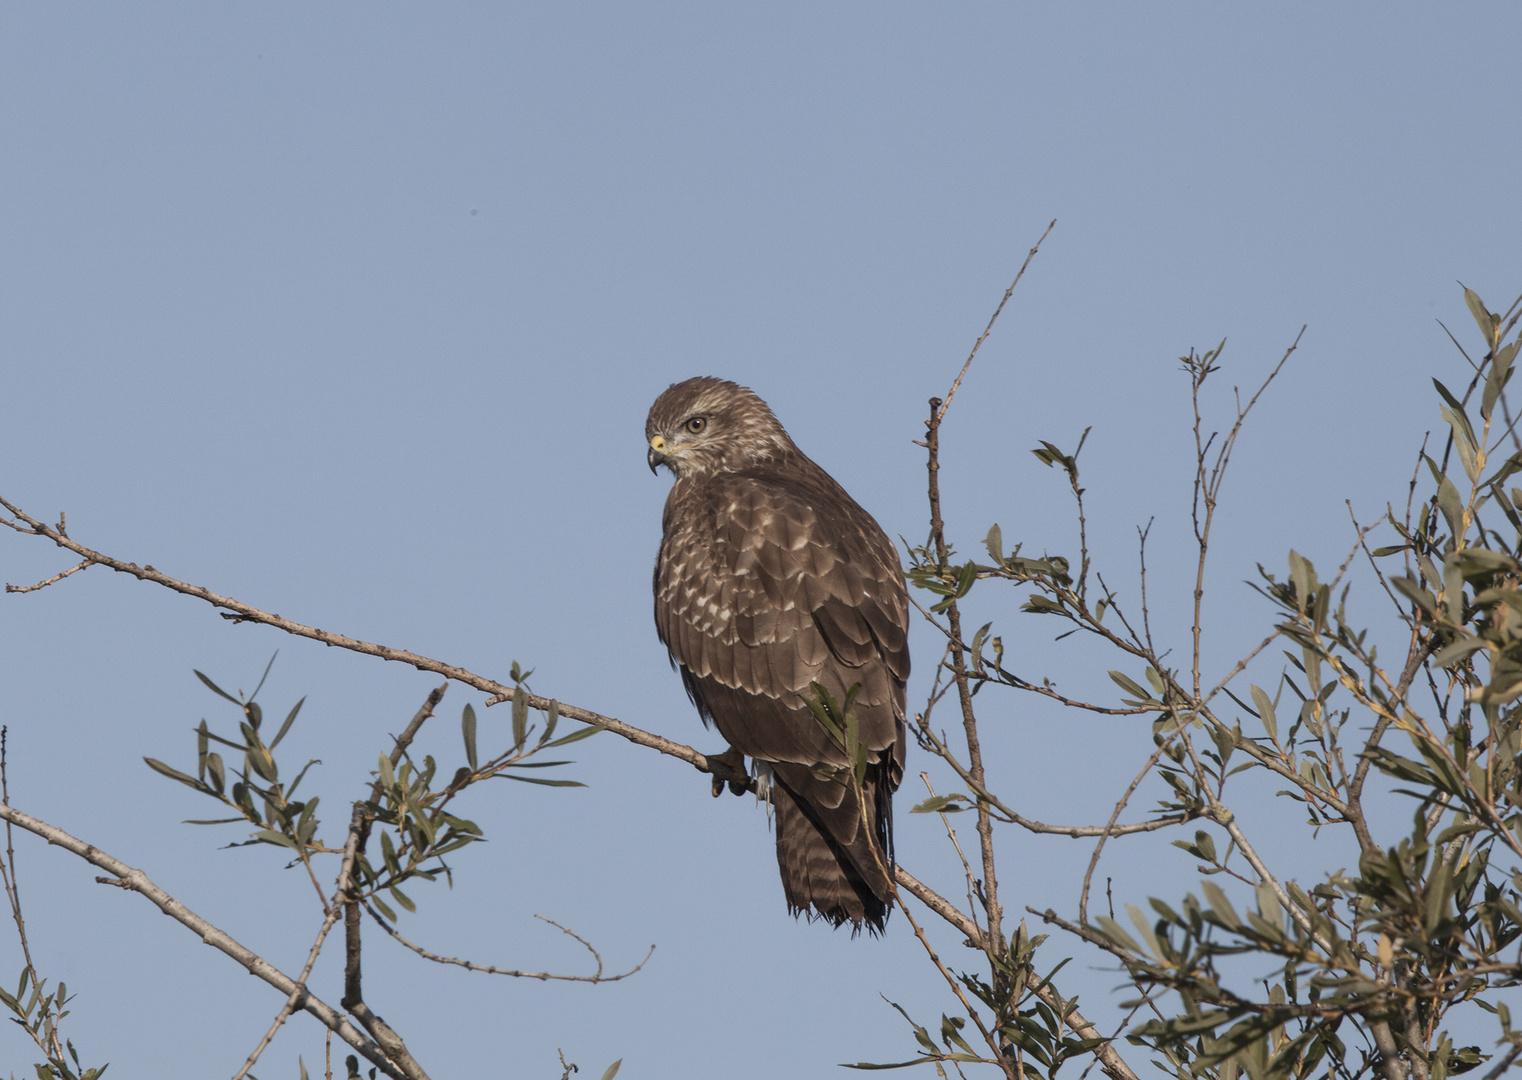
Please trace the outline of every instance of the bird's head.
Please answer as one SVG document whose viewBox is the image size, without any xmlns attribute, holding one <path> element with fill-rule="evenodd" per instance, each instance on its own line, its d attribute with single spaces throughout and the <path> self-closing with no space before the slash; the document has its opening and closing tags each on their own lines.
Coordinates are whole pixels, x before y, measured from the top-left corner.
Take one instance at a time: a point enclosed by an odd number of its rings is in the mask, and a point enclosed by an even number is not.
<svg viewBox="0 0 1522 1080">
<path fill-rule="evenodd" d="M 648 444 L 647 460 L 653 473 L 663 463 L 678 477 L 744 469 L 797 451 L 794 445 L 767 405 L 749 389 L 731 382 L 709 377 L 698 377 L 674 384 L 658 397 L 648 415 L 645 431 Z"/>
</svg>

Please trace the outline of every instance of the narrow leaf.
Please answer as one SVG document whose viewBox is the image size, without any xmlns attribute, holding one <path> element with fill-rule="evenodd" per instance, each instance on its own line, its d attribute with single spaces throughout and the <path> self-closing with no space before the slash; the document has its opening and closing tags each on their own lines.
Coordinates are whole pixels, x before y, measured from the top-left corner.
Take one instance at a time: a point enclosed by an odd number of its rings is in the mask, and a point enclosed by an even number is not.
<svg viewBox="0 0 1522 1080">
<path fill-rule="evenodd" d="M 1277 722 L 1273 703 L 1265 691 L 1256 685 L 1251 685 L 1250 689 L 1253 700 L 1265 729 L 1271 738 L 1277 743 L 1278 739 Z"/>
<path fill-rule="evenodd" d="M 526 694 L 521 691 L 515 692 L 512 702 L 511 712 L 513 739 L 513 745 L 515 749 L 521 747 L 526 740 L 528 705 Z"/>
<path fill-rule="evenodd" d="M 475 712 L 471 704 L 467 703 L 464 707 L 462 714 L 462 733 L 466 758 L 471 771 L 476 771 L 478 763 L 476 731 L 477 721 Z"/>
<path fill-rule="evenodd" d="M 202 672 L 193 669 L 195 674 L 207 687 L 220 696 L 241 708 L 243 704 L 236 698 L 224 691 Z"/>
<path fill-rule="evenodd" d="M 152 769 L 160 774 L 180 782 L 197 790 L 204 790 L 204 785 L 194 778 L 169 766 L 163 762 L 151 757 L 145 757 L 144 761 Z"/>
<path fill-rule="evenodd" d="M 607 729 L 599 725 L 593 724 L 545 744 L 545 748 L 553 748 L 563 746 L 592 736 Z"/>
<path fill-rule="evenodd" d="M 269 745 L 271 749 L 276 747 L 290 729 L 305 701 L 305 696 L 296 703 L 296 704 L 288 714 L 277 734 Z"/>
<path fill-rule="evenodd" d="M 1002 551 L 1002 532 L 999 524 L 994 524 L 990 529 L 985 540 L 985 545 L 992 560 L 997 564 L 1002 565 L 1004 559 Z"/>
</svg>

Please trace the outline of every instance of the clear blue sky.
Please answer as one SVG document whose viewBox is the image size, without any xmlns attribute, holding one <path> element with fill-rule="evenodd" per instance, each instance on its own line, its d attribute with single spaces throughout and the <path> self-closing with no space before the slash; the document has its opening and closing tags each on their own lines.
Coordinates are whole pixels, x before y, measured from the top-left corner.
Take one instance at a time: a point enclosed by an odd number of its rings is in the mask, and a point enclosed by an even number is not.
<svg viewBox="0 0 1522 1080">
<path fill-rule="evenodd" d="M 1094 427 L 1084 454 L 1096 550 L 1113 584 L 1133 582 L 1135 527 L 1153 516 L 1155 629 L 1183 650 L 1189 457 L 1180 354 L 1230 338 L 1214 406 L 1262 376 L 1306 323 L 1303 345 L 1241 442 L 1212 578 L 1210 657 L 1224 662 L 1259 635 L 1268 613 L 1240 581 L 1296 549 L 1333 565 L 1350 544 L 1344 498 L 1370 519 L 1403 494 L 1422 432 L 1440 423 L 1428 378 L 1462 368 L 1436 319 L 1473 339 L 1457 280 L 1502 308 L 1522 289 L 1516 9 L 1509 5 L 329 4 L 151 5 L 10 5 L 0 11 L 0 493 L 90 545 L 306 622 L 433 655 L 497 677 L 517 658 L 540 691 L 711 750 L 651 627 L 649 581 L 666 484 L 647 473 L 641 427 L 649 402 L 672 380 L 712 373 L 753 386 L 794 434 L 894 535 L 924 536 L 920 425 L 1047 221 L 1059 222 L 969 376 L 945 432 L 950 531 L 969 550 L 993 521 L 1034 550 L 1072 548 L 1067 493 L 1026 451 Z M 575 748 L 583 791 L 500 785 L 469 806 L 493 840 L 460 856 L 454 888 L 418 889 L 406 930 L 438 951 L 511 967 L 584 970 L 578 948 L 531 915 L 554 917 L 595 942 L 614 969 L 659 946 L 645 972 L 615 986 L 543 985 L 434 968 L 377 940 L 366 954 L 367 994 L 435 1075 L 558 1076 L 557 1046 L 593 1076 L 621 1056 L 627 1078 L 829 1076 L 835 1062 L 908 1058 L 914 1044 L 883 994 L 931 1024 L 950 1004 L 899 919 L 885 941 L 856 940 L 787 918 L 762 813 L 745 799 L 712 800 L 690 767 L 602 736 Z M 308 695 L 291 753 L 323 759 L 313 776 L 335 838 L 364 773 L 437 679 L 218 619 L 208 606 L 95 568 L 36 595 L 0 597 L 0 719 L 9 726 L 12 802 L 120 856 L 289 972 L 298 969 L 317 921 L 308 887 L 270 851 L 219 850 L 238 836 L 179 824 L 209 809 L 141 765 L 142 754 L 190 762 L 196 721 L 229 722 L 191 668 L 247 690 L 280 648 L 263 700 L 274 711 Z M 17 853 L 38 963 L 79 995 L 68 1023 L 80 1051 L 121 1078 L 232 1074 L 280 1005 L 278 997 L 137 898 L 99 887 L 73 857 L 23 839 Z M 1149 742 L 1146 731 L 984 698 L 999 790 L 1031 816 L 1100 821 Z M 1007 836 L 1006 901 L 1071 907 L 1084 848 Z M 1027 670 L 1093 686 L 1046 626 L 975 593 Z M 1159 845 L 1109 864 L 1117 900 L 1180 895 L 1194 874 L 1188 857 Z M 903 862 L 955 896 L 959 880 L 935 820 L 899 816 Z M 1052 942 L 1095 1018 L 1115 1017 L 1114 976 L 1095 955 Z M 321 1060 L 321 1031 L 298 1017 L 267 1052 L 258 1074 L 289 1077 Z M 0 578 L 27 584 L 67 566 L 63 553 L 0 535 Z M 453 688 L 426 750 L 454 756 L 463 690 Z M 22 1033 L 0 1024 L 0 1069 L 30 1072 Z M 936 640 L 919 628 L 911 700 L 928 690 Z M 313 984 L 332 1003 L 341 996 L 336 948 Z M 1336 850 L 1306 856 L 1305 873 L 1343 865 Z M 0 983 L 21 965 L 0 933 Z"/>
</svg>

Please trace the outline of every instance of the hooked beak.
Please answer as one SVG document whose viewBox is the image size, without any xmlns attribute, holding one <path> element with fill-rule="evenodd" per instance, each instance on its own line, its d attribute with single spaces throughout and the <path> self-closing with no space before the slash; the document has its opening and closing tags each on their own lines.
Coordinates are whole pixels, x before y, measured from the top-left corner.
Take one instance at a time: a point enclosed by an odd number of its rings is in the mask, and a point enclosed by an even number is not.
<svg viewBox="0 0 1522 1080">
<path fill-rule="evenodd" d="M 656 435 L 650 441 L 650 447 L 647 453 L 647 458 L 652 474 L 656 473 L 659 466 L 667 461 L 666 443 L 662 435 Z"/>
</svg>

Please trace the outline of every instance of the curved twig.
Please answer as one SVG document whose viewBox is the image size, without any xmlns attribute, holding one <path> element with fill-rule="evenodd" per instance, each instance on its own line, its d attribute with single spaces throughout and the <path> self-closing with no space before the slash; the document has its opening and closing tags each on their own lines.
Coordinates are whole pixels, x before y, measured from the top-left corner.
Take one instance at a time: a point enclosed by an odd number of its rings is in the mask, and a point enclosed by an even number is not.
<svg viewBox="0 0 1522 1080">
<path fill-rule="evenodd" d="M 581 976 L 542 972 L 532 972 L 501 968 L 437 954 L 411 941 L 399 933 L 367 903 L 361 902 L 366 913 L 391 937 L 420 956 L 433 962 L 464 967 L 468 970 L 489 974 L 536 979 L 543 981 L 555 980 L 594 983 L 619 981 L 641 970 L 654 951 L 655 945 L 651 946 L 645 958 L 629 971 L 613 976 L 602 975 L 603 962 L 596 949 L 574 932 L 547 918 L 535 916 L 574 938 L 591 952 L 597 963 L 597 973 L 590 976 Z"/>
</svg>

